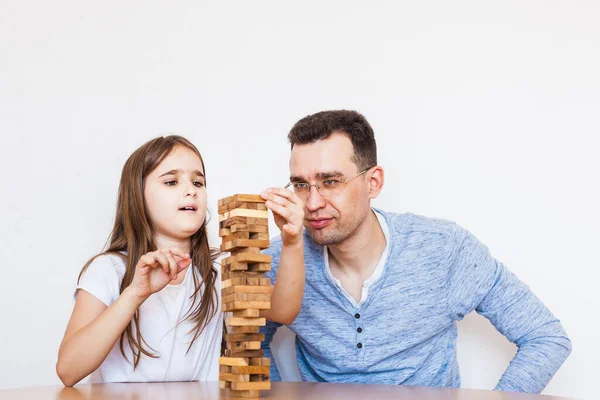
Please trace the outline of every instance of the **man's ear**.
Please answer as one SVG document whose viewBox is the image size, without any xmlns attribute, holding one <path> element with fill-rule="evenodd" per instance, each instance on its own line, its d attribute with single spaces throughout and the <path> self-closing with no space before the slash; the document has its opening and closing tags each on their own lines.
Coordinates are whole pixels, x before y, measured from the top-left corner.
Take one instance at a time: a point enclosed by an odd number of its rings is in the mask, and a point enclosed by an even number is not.
<svg viewBox="0 0 600 400">
<path fill-rule="evenodd" d="M 369 187 L 369 198 L 373 199 L 377 197 L 383 188 L 384 182 L 384 169 L 380 166 L 374 166 L 371 170 L 367 172 L 367 176 Z"/>
</svg>

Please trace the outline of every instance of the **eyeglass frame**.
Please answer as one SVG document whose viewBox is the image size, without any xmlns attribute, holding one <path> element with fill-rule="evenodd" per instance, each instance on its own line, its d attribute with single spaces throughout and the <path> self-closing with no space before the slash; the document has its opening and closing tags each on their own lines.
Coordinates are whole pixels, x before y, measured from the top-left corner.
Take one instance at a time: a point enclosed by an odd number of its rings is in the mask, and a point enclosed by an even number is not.
<svg viewBox="0 0 600 400">
<path fill-rule="evenodd" d="M 374 167 L 369 167 L 364 170 L 353 176 L 342 180 L 340 180 L 329 178 L 320 180 L 313 184 L 311 184 L 308 182 L 295 182 L 291 181 L 283 188 L 289 188 L 289 187 L 299 183 L 304 183 L 308 185 L 306 193 L 310 196 L 310 189 L 314 186 L 322 197 L 324 195 L 319 190 L 323 187 L 319 185 L 319 184 L 325 181 L 332 180 L 336 181 L 339 184 L 344 184 L 353 179 L 361 175 L 362 175 Z M 292 189 L 293 191 L 293 186 Z"/>
</svg>

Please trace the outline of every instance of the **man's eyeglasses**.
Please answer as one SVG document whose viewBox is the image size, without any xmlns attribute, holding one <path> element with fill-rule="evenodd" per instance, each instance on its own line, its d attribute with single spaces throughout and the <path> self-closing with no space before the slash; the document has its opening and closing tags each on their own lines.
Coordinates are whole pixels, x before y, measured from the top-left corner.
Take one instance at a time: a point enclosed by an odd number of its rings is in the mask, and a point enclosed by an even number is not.
<svg viewBox="0 0 600 400">
<path fill-rule="evenodd" d="M 320 194 L 324 197 L 330 196 L 334 194 L 342 188 L 344 184 L 368 171 L 371 167 L 369 167 L 356 175 L 345 179 L 335 179 L 331 178 L 320 180 L 312 184 L 305 182 L 289 182 L 284 188 L 292 188 L 297 195 L 302 198 L 307 198 L 310 192 L 310 188 L 314 186 Z"/>
</svg>

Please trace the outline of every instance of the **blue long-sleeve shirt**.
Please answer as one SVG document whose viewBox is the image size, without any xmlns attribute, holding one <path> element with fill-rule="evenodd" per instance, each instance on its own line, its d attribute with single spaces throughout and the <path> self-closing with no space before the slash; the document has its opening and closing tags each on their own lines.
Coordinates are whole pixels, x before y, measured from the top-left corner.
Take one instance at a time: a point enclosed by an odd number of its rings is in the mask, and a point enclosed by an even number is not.
<svg viewBox="0 0 600 400">
<path fill-rule="evenodd" d="M 471 234 L 454 223 L 410 214 L 393 214 L 375 210 L 383 216 L 389 230 L 387 258 L 380 277 L 370 285 L 366 299 L 358 304 L 350 300 L 326 269 L 323 247 L 315 244 L 305 232 L 306 285 L 301 311 L 289 328 L 297 335 L 295 344 L 299 368 L 303 381 L 316 381 L 397 384 L 420 386 L 460 387 L 460 377 L 456 354 L 457 322 L 473 310 L 486 317 L 501 333 L 518 346 L 518 351 L 497 385 L 496 390 L 540 393 L 571 351 L 571 344 L 560 323 L 534 294 L 503 265 L 492 257 L 486 248 Z M 273 256 L 272 269 L 267 275 L 274 281 L 277 271 L 282 244 L 280 238 L 275 238 L 266 253 Z M 267 336 L 262 348 L 271 356 L 269 345 L 279 324 L 269 322 L 262 330 Z M 281 380 L 276 365 L 272 362 L 271 380 Z"/>
</svg>

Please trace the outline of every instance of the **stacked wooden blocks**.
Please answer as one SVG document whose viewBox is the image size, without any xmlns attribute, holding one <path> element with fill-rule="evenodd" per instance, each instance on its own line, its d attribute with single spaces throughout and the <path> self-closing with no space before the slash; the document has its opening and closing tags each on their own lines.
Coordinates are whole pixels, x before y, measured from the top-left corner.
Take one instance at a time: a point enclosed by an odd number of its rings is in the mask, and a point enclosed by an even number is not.
<svg viewBox="0 0 600 400">
<path fill-rule="evenodd" d="M 263 199 L 258 195 L 238 194 L 219 200 L 219 235 L 222 239 L 221 251 L 232 253 L 222 261 L 222 299 L 223 311 L 232 313 L 226 319 L 227 328 L 225 357 L 220 357 L 220 387 L 228 392 L 229 397 L 249 399 L 260 397 L 260 390 L 270 390 L 270 358 L 264 358 L 264 354 L 260 347 L 265 335 L 259 333 L 260 326 L 266 325 L 266 319 L 259 316 L 260 310 L 270 309 L 270 296 L 272 289 L 270 279 L 264 277 L 264 273 L 270 270 L 271 256 L 260 254 L 260 250 L 269 247 L 268 212 Z"/>
</svg>

